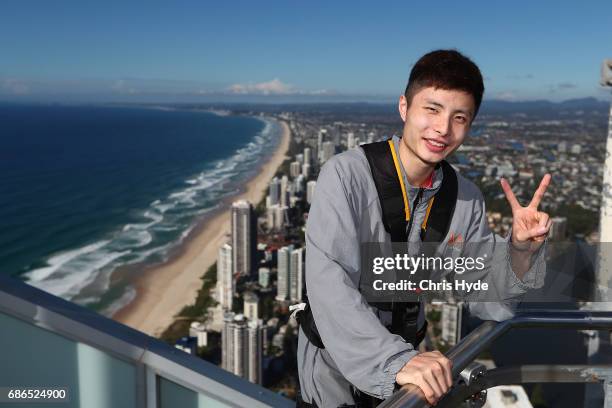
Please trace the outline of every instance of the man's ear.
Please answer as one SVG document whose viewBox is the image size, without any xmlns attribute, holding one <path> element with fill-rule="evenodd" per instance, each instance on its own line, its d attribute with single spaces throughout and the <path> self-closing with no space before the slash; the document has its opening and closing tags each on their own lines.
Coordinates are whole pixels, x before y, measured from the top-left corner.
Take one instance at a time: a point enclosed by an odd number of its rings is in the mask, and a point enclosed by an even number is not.
<svg viewBox="0 0 612 408">
<path fill-rule="evenodd" d="M 398 106 L 398 108 L 402 121 L 405 122 L 407 113 L 408 105 L 406 97 L 402 94 L 399 99 Z"/>
</svg>

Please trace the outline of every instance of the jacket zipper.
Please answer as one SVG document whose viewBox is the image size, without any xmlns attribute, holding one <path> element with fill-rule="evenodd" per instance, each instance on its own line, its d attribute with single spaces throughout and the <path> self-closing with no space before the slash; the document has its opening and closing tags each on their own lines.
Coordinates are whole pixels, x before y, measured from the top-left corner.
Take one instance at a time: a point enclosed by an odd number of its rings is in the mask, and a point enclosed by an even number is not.
<svg viewBox="0 0 612 408">
<path fill-rule="evenodd" d="M 424 189 L 423 188 L 419 188 L 419 190 L 412 205 L 411 214 L 408 226 L 407 233 L 406 237 L 408 242 L 410 241 L 410 234 L 412 226 L 416 208 L 422 196 L 423 191 Z"/>
</svg>

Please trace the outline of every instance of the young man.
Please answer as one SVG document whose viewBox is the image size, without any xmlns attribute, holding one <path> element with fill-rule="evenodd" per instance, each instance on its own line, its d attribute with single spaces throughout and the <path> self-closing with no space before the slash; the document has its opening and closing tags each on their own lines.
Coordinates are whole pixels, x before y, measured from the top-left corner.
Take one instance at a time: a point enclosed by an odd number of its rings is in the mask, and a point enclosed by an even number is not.
<svg viewBox="0 0 612 408">
<path fill-rule="evenodd" d="M 306 229 L 306 283 L 309 305 L 299 318 L 298 365 L 301 393 L 298 406 L 312 407 L 364 406 L 391 396 L 396 385 L 411 383 L 421 388 L 429 403 L 435 403 L 452 385 L 451 362 L 438 351 L 420 353 L 415 350 L 425 331 L 425 321 L 422 304 L 411 302 L 412 312 L 368 302 L 359 288 L 366 271 L 361 271 L 360 250 L 362 242 L 398 242 L 398 230 L 390 224 L 383 190 L 387 188 L 376 175 L 375 159 L 367 145 L 338 155 L 329 160 L 321 170 Z M 389 148 L 391 152 L 386 160 L 395 162 L 405 206 L 406 217 L 399 233 L 408 248 L 424 241 L 437 241 L 442 248 L 457 242 L 501 242 L 508 251 L 508 262 L 497 265 L 493 278 L 505 282 L 504 299 L 510 299 L 541 283 L 544 267 L 541 246 L 551 226 L 549 215 L 536 210 L 550 181 L 549 174 L 544 177 L 529 206 L 521 207 L 506 181 L 500 181 L 513 212 L 512 232 L 505 240 L 493 234 L 488 226 L 482 194 L 475 185 L 454 171 L 443 161 L 462 144 L 478 111 L 484 90 L 481 73 L 472 61 L 455 50 L 438 50 L 425 55 L 413 67 L 405 93 L 399 99 L 399 112 L 404 124 L 402 139 L 395 137 L 383 149 Z M 499 320 L 508 317 L 508 307 L 501 303 L 470 304 L 470 311 L 481 318 Z M 426 228 L 430 214 L 445 214 L 449 217 L 436 238 L 427 239 Z M 411 334 L 401 326 L 408 321 L 406 313 L 412 313 L 417 332 Z"/>
</svg>

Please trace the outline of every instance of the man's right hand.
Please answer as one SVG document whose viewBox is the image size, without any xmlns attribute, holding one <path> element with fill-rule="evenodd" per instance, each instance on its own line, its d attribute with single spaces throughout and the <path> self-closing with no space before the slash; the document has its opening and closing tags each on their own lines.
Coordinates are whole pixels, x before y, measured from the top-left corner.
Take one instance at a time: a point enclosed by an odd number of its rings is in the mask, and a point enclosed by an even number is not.
<svg viewBox="0 0 612 408">
<path fill-rule="evenodd" d="M 421 353 L 409 360 L 396 375 L 396 382 L 401 386 L 405 384 L 410 383 L 417 385 L 423 392 L 429 404 L 433 405 L 449 390 L 452 385 L 452 376 L 451 372 L 452 362 L 438 351 Z"/>
</svg>

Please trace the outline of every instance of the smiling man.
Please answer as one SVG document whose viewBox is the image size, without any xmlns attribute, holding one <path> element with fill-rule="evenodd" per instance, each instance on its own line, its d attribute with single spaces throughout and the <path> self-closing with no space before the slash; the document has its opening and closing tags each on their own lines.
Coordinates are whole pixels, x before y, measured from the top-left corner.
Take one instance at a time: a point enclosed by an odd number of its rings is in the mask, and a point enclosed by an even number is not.
<svg viewBox="0 0 612 408">
<path fill-rule="evenodd" d="M 512 232 L 504 239 L 492 233 L 488 226 L 483 197 L 479 189 L 459 174 L 444 160 L 464 142 L 480 106 L 484 90 L 481 72 L 472 61 L 455 50 L 438 50 L 425 55 L 413 67 L 405 93 L 399 99 L 399 112 L 404 124 L 402 136 L 352 149 L 329 160 L 320 173 L 306 229 L 306 282 L 308 302 L 299 314 L 298 365 L 301 393 L 297 406 L 309 407 L 372 406 L 391 395 L 396 387 L 409 383 L 417 385 L 431 404 L 435 403 L 452 385 L 451 362 L 438 351 L 418 353 L 417 348 L 427 329 L 421 302 L 374 302 L 365 296 L 361 286 L 371 271 L 361 270 L 360 253 L 363 243 L 401 243 L 409 253 L 425 242 L 434 243 L 442 253 L 457 243 L 499 243 L 507 251 L 506 262 L 488 266 L 490 272 L 486 277 L 503 300 L 513 299 L 542 284 L 544 268 L 542 245 L 551 227 L 549 216 L 537 209 L 550 180 L 549 174 L 543 178 L 531 203 L 525 208 L 519 204 L 506 181 L 500 182 L 513 212 Z M 510 308 L 501 301 L 497 303 L 471 303 L 469 311 L 484 319 L 500 320 L 509 317 Z"/>
</svg>

